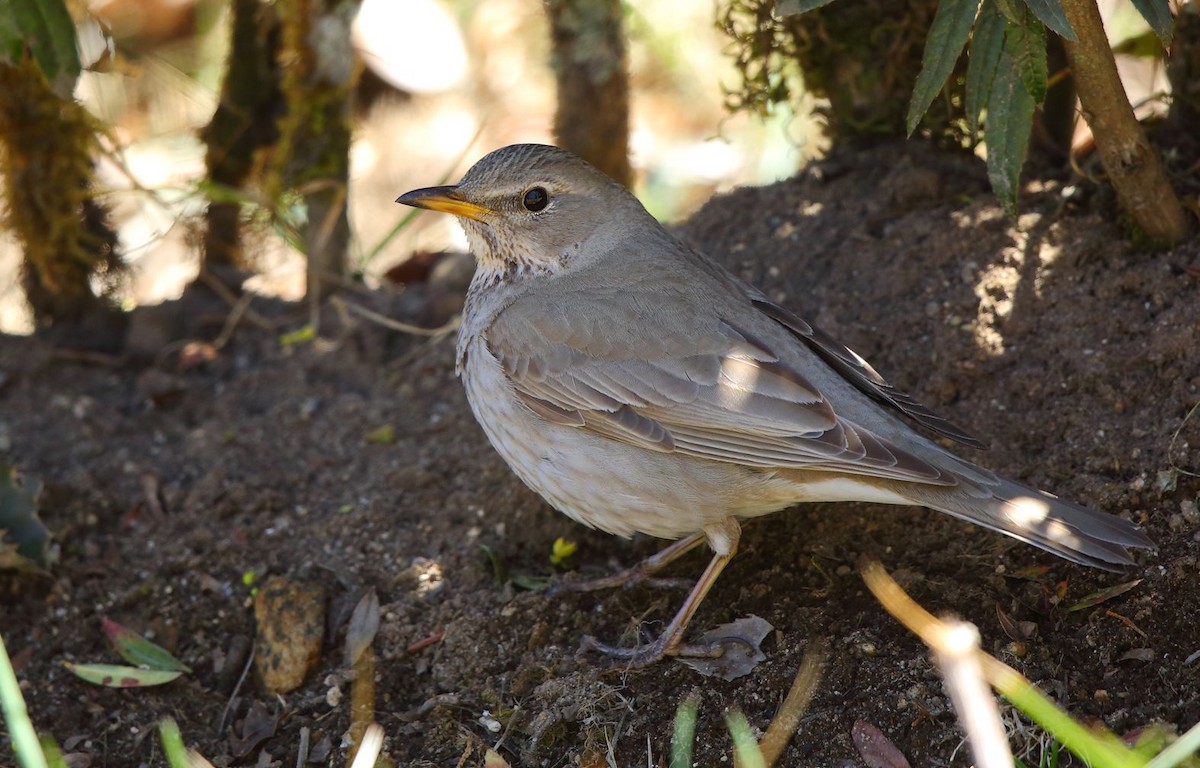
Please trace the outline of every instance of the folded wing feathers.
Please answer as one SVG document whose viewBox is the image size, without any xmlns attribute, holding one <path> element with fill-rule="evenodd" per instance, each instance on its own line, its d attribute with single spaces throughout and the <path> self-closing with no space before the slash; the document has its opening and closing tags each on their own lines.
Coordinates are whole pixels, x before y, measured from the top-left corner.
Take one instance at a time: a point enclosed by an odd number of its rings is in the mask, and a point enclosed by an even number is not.
<svg viewBox="0 0 1200 768">
<path fill-rule="evenodd" d="M 832 367 L 864 393 L 891 406 L 931 431 L 972 447 L 983 448 L 985 444 L 947 419 L 937 415 L 905 393 L 895 389 L 862 357 L 818 328 L 808 323 L 790 311 L 762 297 L 752 297 L 753 304 L 762 312 L 786 328 L 818 354 Z"/>
<path fill-rule="evenodd" d="M 815 389 L 794 371 L 773 360 L 754 360 L 747 353 L 771 357 L 753 345 L 730 356 L 707 355 L 657 361 L 632 360 L 583 362 L 577 355 L 568 371 L 553 372 L 544 362 L 528 361 L 511 354 L 499 357 L 521 400 L 537 415 L 564 426 L 582 427 L 653 451 L 677 451 L 698 457 L 764 467 L 843 470 L 941 484 L 954 483 L 943 472 L 850 423 L 839 419 Z"/>
</svg>

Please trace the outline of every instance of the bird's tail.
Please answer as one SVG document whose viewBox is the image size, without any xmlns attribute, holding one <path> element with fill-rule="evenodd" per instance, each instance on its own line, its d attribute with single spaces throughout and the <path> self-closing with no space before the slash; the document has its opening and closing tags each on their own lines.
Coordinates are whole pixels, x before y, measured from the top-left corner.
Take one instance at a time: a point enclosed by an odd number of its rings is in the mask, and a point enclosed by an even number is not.
<svg viewBox="0 0 1200 768">
<path fill-rule="evenodd" d="M 1112 571 L 1134 563 L 1129 549 L 1153 549 L 1154 544 L 1136 525 L 1113 515 L 1093 510 L 984 471 L 977 476 L 978 467 L 969 464 L 971 478 L 955 473 L 962 482 L 956 486 L 948 487 L 907 485 L 904 493 L 915 502 L 1024 541 L 1073 562 Z"/>
</svg>

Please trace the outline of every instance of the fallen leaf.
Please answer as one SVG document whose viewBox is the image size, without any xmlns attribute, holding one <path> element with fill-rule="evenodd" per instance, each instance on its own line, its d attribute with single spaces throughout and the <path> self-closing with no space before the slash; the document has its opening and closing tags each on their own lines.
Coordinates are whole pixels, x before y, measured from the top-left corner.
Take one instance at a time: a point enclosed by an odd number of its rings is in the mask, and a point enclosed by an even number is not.
<svg viewBox="0 0 1200 768">
<path fill-rule="evenodd" d="M 1154 651 L 1150 648 L 1136 648 L 1127 651 L 1116 659 L 1117 662 L 1128 661 L 1133 660 L 1145 662 L 1153 661 L 1155 657 Z"/>
<path fill-rule="evenodd" d="M 119 655 L 126 661 L 135 665 L 153 670 L 191 672 L 190 668 L 185 665 L 164 648 L 150 641 L 128 628 L 107 618 L 102 618 L 102 627 L 110 642 Z"/>
<path fill-rule="evenodd" d="M 160 685 L 173 681 L 183 674 L 181 670 L 168 670 L 150 669 L 121 665 L 99 664 L 76 664 L 64 661 L 63 665 L 75 675 L 88 682 L 106 687 L 123 688 L 134 688 Z"/>
<path fill-rule="evenodd" d="M 697 644 L 709 647 L 721 646 L 723 653 L 717 657 L 679 657 L 679 661 L 705 676 L 716 676 L 729 681 L 747 674 L 766 658 L 760 647 L 762 641 L 773 631 L 774 627 L 761 617 L 753 615 L 716 627 L 704 633 Z"/>
<path fill-rule="evenodd" d="M 1069 608 L 1067 612 L 1074 612 L 1090 608 L 1103 603 L 1132 589 L 1140 584 L 1143 579 L 1137 579 L 1091 593 Z"/>
<path fill-rule="evenodd" d="M 896 746 L 874 725 L 857 719 L 852 727 L 852 738 L 860 756 L 870 768 L 910 768 L 910 764 Z"/>
<path fill-rule="evenodd" d="M 364 650 L 372 645 L 379 628 L 380 620 L 380 603 L 374 589 L 369 589 L 358 602 L 352 614 L 347 628 L 345 645 L 347 666 L 353 666 L 358 660 Z"/>
<path fill-rule="evenodd" d="M 275 735 L 280 716 L 271 713 L 261 702 L 255 702 L 251 707 L 245 718 L 237 723 L 230 731 L 229 740 L 230 752 L 237 758 L 243 758 L 255 750 L 263 741 Z"/>
</svg>

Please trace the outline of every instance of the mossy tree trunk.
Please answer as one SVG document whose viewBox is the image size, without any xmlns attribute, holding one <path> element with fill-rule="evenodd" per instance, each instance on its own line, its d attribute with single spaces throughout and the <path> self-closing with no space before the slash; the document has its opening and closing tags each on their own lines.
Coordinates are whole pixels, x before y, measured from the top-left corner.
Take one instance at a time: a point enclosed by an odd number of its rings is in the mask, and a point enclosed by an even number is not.
<svg viewBox="0 0 1200 768">
<path fill-rule="evenodd" d="M 234 0 L 232 10 L 232 40 L 228 69 L 222 86 L 221 99 L 214 116 L 201 135 L 207 146 L 206 159 L 209 179 L 217 185 L 241 191 L 254 169 L 256 152 L 275 143 L 278 137 L 277 122 L 282 105 L 278 51 L 281 39 L 279 18 L 274 5 L 254 0 Z M 242 267 L 250 266 L 242 250 L 240 225 L 242 204 L 219 195 L 209 204 L 204 242 L 205 267 L 221 264 Z"/>
<path fill-rule="evenodd" d="M 286 189 L 298 189 L 307 207 L 307 221 L 301 234 L 308 261 L 308 295 L 315 308 L 326 276 L 347 276 L 350 235 L 347 210 L 352 101 L 361 66 L 350 44 L 350 24 L 359 6 L 358 0 L 295 0 L 277 4 L 282 24 L 282 42 L 279 52 L 284 112 L 278 123 L 279 137 L 268 178 L 267 195 L 274 200 Z"/>
<path fill-rule="evenodd" d="M 556 139 L 560 146 L 573 152 L 627 187 L 632 183 L 632 172 L 628 156 L 629 128 L 629 93 L 625 41 L 622 26 L 622 4 L 620 0 L 550 0 L 547 4 L 553 47 L 552 64 L 557 84 L 557 106 L 554 125 Z"/>
<path fill-rule="evenodd" d="M 117 237 L 107 223 L 107 210 L 93 195 L 94 157 L 98 149 L 98 125 L 79 103 L 56 94 L 36 62 L 28 56 L 13 64 L 0 62 L 0 158 L 5 196 L 3 225 L 15 233 L 24 251 L 22 283 L 38 325 L 44 328 L 58 323 L 79 324 L 92 321 L 100 314 L 116 312 L 104 294 L 116 284 L 122 266 L 117 253 Z M 98 294 L 93 288 L 93 281 L 102 287 Z"/>
</svg>

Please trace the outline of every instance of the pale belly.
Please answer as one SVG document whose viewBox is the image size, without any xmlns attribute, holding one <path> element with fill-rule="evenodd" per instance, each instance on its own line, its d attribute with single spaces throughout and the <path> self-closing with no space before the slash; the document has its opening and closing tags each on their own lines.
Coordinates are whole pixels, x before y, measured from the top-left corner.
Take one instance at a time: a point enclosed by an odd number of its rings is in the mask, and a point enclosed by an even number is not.
<svg viewBox="0 0 1200 768">
<path fill-rule="evenodd" d="M 831 477 L 800 483 L 795 473 L 782 473 L 672 454 L 657 453 L 595 435 L 586 429 L 552 424 L 534 415 L 516 398 L 503 371 L 484 344 L 477 341 L 469 348 L 463 377 L 469 404 L 492 444 L 522 480 L 558 510 L 587 525 L 625 537 L 637 532 L 674 540 L 731 517 L 745 518 L 763 515 L 802 501 L 834 500 L 868 496 L 860 500 L 895 502 L 899 499 L 877 499 L 851 479 Z"/>
</svg>

